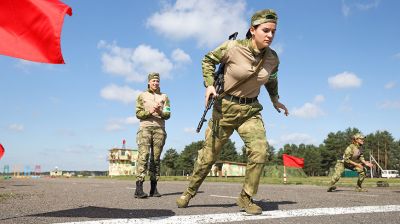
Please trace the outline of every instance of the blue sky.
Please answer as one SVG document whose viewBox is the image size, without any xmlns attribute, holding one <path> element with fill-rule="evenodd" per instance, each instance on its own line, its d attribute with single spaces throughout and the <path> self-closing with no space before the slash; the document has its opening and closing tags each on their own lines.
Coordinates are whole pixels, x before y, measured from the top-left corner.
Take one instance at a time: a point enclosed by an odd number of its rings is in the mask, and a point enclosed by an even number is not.
<svg viewBox="0 0 400 224">
<path fill-rule="evenodd" d="M 200 135 L 194 132 L 204 108 L 204 88 L 202 83 L 201 60 L 204 55 L 225 40 L 229 34 L 239 31 L 239 38 L 243 38 L 249 26 L 249 19 L 256 10 L 271 8 L 276 10 L 279 17 L 278 30 L 272 46 L 280 56 L 279 85 L 281 100 L 289 109 L 290 114 L 288 118 L 274 111 L 264 88 L 258 96 L 264 107 L 262 114 L 267 130 L 267 139 L 276 149 L 287 143 L 321 144 L 329 132 L 342 131 L 349 127 L 357 127 L 365 134 L 387 129 L 398 140 L 400 136 L 399 118 L 400 106 L 400 28 L 398 24 L 400 2 L 384 0 L 349 0 L 267 1 L 222 0 L 134 1 L 129 0 L 107 1 L 85 1 L 63 0 L 73 9 L 73 15 L 65 17 L 61 42 L 65 65 L 52 65 L 30 62 L 0 55 L 0 140 L 7 152 L 0 162 L 1 172 L 4 165 L 24 167 L 40 164 L 43 170 L 51 170 L 56 166 L 64 170 L 108 170 L 107 150 L 115 146 L 119 147 L 126 138 L 128 148 L 136 148 L 136 133 L 139 121 L 135 118 L 135 97 L 146 88 L 146 77 L 149 72 L 156 71 L 161 74 L 161 88 L 171 99 L 172 117 L 166 122 L 168 136 L 165 149 L 174 148 L 179 152 L 189 143 L 204 139 L 204 126 Z M 232 138 L 239 150 L 243 144 L 235 133 Z"/>
</svg>

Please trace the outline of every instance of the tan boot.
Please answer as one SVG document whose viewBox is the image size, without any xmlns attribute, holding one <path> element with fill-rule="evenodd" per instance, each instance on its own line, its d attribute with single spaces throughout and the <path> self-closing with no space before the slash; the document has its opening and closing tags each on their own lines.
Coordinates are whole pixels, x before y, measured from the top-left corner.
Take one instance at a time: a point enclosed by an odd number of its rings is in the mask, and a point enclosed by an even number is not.
<svg viewBox="0 0 400 224">
<path fill-rule="evenodd" d="M 331 192 L 336 190 L 336 186 L 335 185 L 331 185 L 328 189 L 327 192 Z"/>
<path fill-rule="evenodd" d="M 190 195 L 186 190 L 176 201 L 176 203 L 179 209 L 180 208 L 184 208 L 188 207 L 189 202 L 192 197 L 191 193 Z"/>
<path fill-rule="evenodd" d="M 356 187 L 355 190 L 357 192 L 368 192 L 368 190 L 364 188 L 360 187 Z"/>
<path fill-rule="evenodd" d="M 242 191 L 239 196 L 237 200 L 237 205 L 245 210 L 247 214 L 257 215 L 262 214 L 262 210 L 261 207 L 260 207 L 253 202 L 252 198 L 243 191 Z"/>
</svg>

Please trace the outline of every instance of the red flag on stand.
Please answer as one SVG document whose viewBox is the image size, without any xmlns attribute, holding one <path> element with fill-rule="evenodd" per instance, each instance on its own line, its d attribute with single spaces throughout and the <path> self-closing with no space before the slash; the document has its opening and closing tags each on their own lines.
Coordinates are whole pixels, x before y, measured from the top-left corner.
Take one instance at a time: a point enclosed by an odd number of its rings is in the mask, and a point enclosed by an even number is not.
<svg viewBox="0 0 400 224">
<path fill-rule="evenodd" d="M 303 168 L 304 166 L 304 160 L 303 158 L 299 158 L 294 156 L 286 155 L 288 154 L 283 154 L 283 162 L 284 166 L 290 167 L 294 167 Z"/>
<path fill-rule="evenodd" d="M 67 5 L 58 0 L 0 0 L 0 54 L 32 61 L 57 64 L 64 64 L 64 60 L 61 51 L 60 37 L 65 14 L 72 15 L 72 9 Z"/>
<path fill-rule="evenodd" d="M 1 143 L 0 146 L 0 159 L 3 157 L 5 150 L 3 146 L 2 145 Z"/>
</svg>

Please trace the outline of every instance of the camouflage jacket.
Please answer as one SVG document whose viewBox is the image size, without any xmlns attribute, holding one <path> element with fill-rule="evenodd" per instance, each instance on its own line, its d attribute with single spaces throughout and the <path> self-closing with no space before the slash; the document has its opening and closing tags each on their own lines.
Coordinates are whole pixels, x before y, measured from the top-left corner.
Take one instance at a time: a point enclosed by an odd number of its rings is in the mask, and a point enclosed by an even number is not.
<svg viewBox="0 0 400 224">
<path fill-rule="evenodd" d="M 359 145 L 352 143 L 354 144 L 350 144 L 346 149 L 343 155 L 343 159 L 345 163 L 350 163 L 350 161 L 357 162 L 355 163 L 365 162 L 364 156 L 363 155 L 363 151 L 360 146 L 357 146 Z"/>
<path fill-rule="evenodd" d="M 277 74 L 279 63 L 279 59 L 275 51 L 268 47 L 260 51 L 252 46 L 252 43 L 250 39 L 246 39 L 242 40 L 233 40 L 227 41 L 212 51 L 205 55 L 202 61 L 202 66 L 203 76 L 206 86 L 214 85 L 213 74 L 217 64 L 225 63 L 224 74 L 224 90 L 228 89 L 241 80 L 245 79 L 255 71 L 259 62 L 265 54 L 266 58 L 258 75 L 249 80 L 227 94 L 243 97 L 253 98 L 259 95 L 261 85 L 265 86 L 273 103 L 274 102 L 279 99 L 278 88 L 278 81 Z"/>
<path fill-rule="evenodd" d="M 138 95 L 136 102 L 136 116 L 140 121 L 140 127 L 156 126 L 161 127 L 165 127 L 165 120 L 170 119 L 170 103 L 169 99 L 166 94 L 159 92 L 160 91 L 155 92 L 148 90 Z M 161 106 L 162 110 L 161 114 L 150 114 L 150 109 L 158 104 Z"/>
</svg>

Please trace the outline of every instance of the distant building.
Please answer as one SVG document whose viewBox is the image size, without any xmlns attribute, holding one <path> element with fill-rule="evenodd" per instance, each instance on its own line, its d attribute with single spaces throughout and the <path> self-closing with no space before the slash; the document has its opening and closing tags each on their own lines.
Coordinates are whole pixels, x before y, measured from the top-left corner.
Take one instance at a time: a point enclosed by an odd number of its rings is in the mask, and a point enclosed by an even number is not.
<svg viewBox="0 0 400 224">
<path fill-rule="evenodd" d="M 63 173 L 64 172 L 60 170 L 56 167 L 53 171 L 50 171 L 50 176 L 53 177 L 61 177 Z"/>
<path fill-rule="evenodd" d="M 124 147 L 122 148 L 114 148 L 109 150 L 108 161 L 109 159 L 109 176 L 116 176 L 135 175 L 136 173 L 136 163 L 138 152 L 136 149 L 127 149 Z"/>
<path fill-rule="evenodd" d="M 218 177 L 227 176 L 231 176 L 229 177 L 238 176 L 245 176 L 246 170 L 246 163 L 242 163 L 229 161 L 216 161 L 211 170 L 209 174 L 209 176 L 220 176 Z"/>
</svg>

